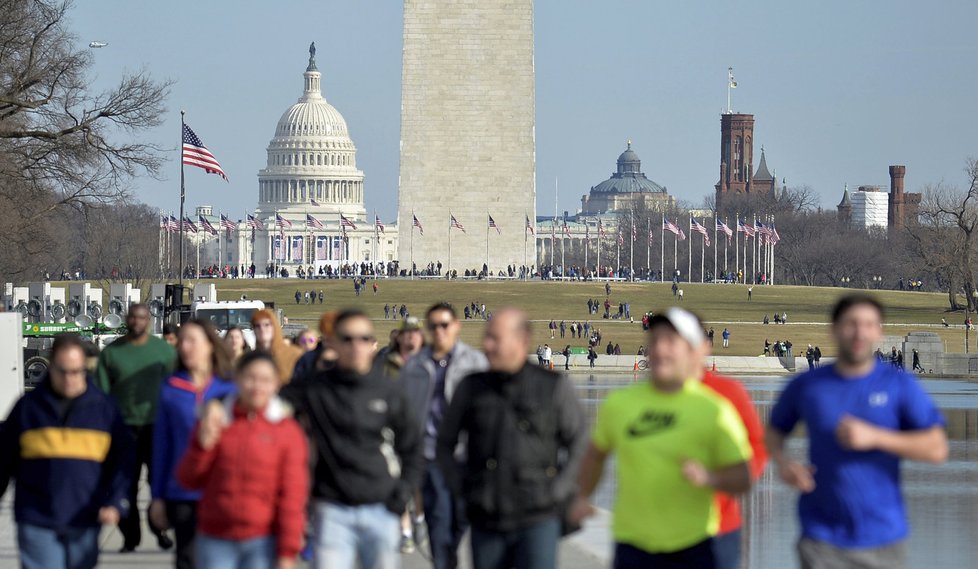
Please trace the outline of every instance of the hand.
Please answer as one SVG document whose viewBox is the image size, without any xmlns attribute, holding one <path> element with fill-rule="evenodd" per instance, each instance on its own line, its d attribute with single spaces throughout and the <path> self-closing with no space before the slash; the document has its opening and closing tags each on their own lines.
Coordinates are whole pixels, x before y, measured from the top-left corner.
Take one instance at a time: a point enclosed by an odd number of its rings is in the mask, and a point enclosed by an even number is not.
<svg viewBox="0 0 978 569">
<path fill-rule="evenodd" d="M 682 475 L 692 486 L 700 488 L 713 486 L 713 477 L 711 472 L 702 464 L 693 460 L 687 459 L 682 462 Z"/>
<path fill-rule="evenodd" d="M 152 526 L 159 531 L 169 530 L 170 526 L 166 512 L 165 503 L 162 499 L 155 499 L 150 503 L 149 518 Z"/>
<path fill-rule="evenodd" d="M 814 474 L 815 468 L 812 466 L 806 466 L 794 461 L 788 460 L 784 460 L 778 463 L 779 474 L 782 480 L 787 484 L 806 494 L 812 492 L 815 488 Z"/>
<path fill-rule="evenodd" d="M 113 526 L 119 523 L 121 515 L 118 509 L 112 506 L 101 507 L 98 513 L 98 520 L 100 524 L 105 525 Z"/>
<path fill-rule="evenodd" d="M 577 497 L 571 507 L 568 513 L 569 521 L 574 525 L 581 525 L 585 519 L 595 514 L 595 509 L 587 498 L 581 497 Z"/>
<path fill-rule="evenodd" d="M 879 436 L 879 428 L 865 421 L 856 418 L 849 415 L 844 415 L 836 428 L 836 438 L 841 446 L 849 450 L 860 451 L 866 451 L 876 449 Z"/>
<path fill-rule="evenodd" d="M 294 569 L 296 566 L 296 561 L 294 558 L 282 557 L 278 557 L 276 565 L 276 569 Z"/>
<path fill-rule="evenodd" d="M 206 405 L 199 425 L 198 434 L 198 441 L 201 447 L 205 450 L 210 450 L 217 444 L 226 425 L 226 420 L 223 407 L 219 402 L 213 400 Z"/>
</svg>

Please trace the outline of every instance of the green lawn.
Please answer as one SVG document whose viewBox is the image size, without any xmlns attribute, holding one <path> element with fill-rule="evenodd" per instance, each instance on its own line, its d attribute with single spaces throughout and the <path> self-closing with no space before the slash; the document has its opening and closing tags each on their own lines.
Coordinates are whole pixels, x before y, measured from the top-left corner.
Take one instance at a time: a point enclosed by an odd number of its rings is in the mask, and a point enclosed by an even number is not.
<svg viewBox="0 0 978 569">
<path fill-rule="evenodd" d="M 356 297 L 350 280 L 319 281 L 239 279 L 217 281 L 219 300 L 237 299 L 244 293 L 250 298 L 274 302 L 293 323 L 301 322 L 313 325 L 324 309 L 356 307 L 377 318 L 378 335 L 382 337 L 395 323 L 382 321 L 384 304 L 406 304 L 411 314 L 421 316 L 427 307 L 436 301 L 447 301 L 460 307 L 471 302 L 484 303 L 491 312 L 507 305 L 525 309 L 536 323 L 535 340 L 539 343 L 582 345 L 567 337 L 563 342 L 558 338 L 551 342 L 546 325 L 550 319 L 571 321 L 588 319 L 602 331 L 606 342 L 620 343 L 624 354 L 634 354 L 642 341 L 641 314 L 646 310 L 656 311 L 677 304 L 668 284 L 613 284 L 610 299 L 616 312 L 618 302 L 629 302 L 635 323 L 607 320 L 587 316 L 587 298 L 605 300 L 603 283 L 513 282 L 448 282 L 441 280 L 381 280 L 379 293 L 374 295 L 368 282 L 367 292 Z M 731 355 L 757 355 L 761 353 L 764 339 L 790 339 L 798 353 L 809 343 L 819 345 L 827 356 L 831 354 L 827 323 L 831 306 L 848 289 L 786 286 L 767 287 L 755 286 L 752 303 L 746 302 L 746 286 L 685 284 L 683 307 L 698 313 L 716 332 L 717 346 L 723 326 L 729 326 L 732 336 L 730 350 L 716 350 Z M 939 326 L 943 316 L 952 324 L 960 324 L 964 316 L 945 314 L 946 294 L 880 291 L 876 293 L 889 309 L 888 322 L 896 325 L 886 327 L 886 335 L 903 335 L 911 331 L 923 329 L 939 333 L 946 340 L 949 351 L 964 351 L 964 332 L 962 328 L 942 330 Z M 326 300 L 323 306 L 295 305 L 294 295 L 296 288 L 324 290 Z M 463 340 L 477 344 L 483 328 L 481 321 L 468 321 L 463 326 Z M 772 316 L 776 312 L 787 312 L 789 325 L 760 325 L 764 314 Z"/>
</svg>

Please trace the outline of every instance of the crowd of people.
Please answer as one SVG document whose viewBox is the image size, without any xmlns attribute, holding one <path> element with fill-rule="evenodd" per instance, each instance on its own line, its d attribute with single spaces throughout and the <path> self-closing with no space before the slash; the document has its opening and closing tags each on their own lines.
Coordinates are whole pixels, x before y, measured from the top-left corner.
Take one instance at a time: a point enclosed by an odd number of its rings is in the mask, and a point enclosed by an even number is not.
<svg viewBox="0 0 978 569">
<path fill-rule="evenodd" d="M 645 323 L 649 378 L 609 394 L 589 432 L 573 385 L 567 377 L 527 361 L 533 331 L 526 313 L 504 307 L 487 319 L 480 350 L 459 340 L 462 319 L 454 305 L 433 304 L 421 319 L 405 316 L 386 342 L 378 342 L 371 319 L 358 310 L 326 311 L 317 328 L 286 341 L 274 311 L 256 311 L 251 320 L 257 345 L 249 349 L 239 329 L 220 337 L 209 321 L 191 319 L 176 329 L 175 347 L 149 334 L 150 311 L 141 303 L 129 307 L 126 334 L 92 359 L 81 337 L 63 334 L 55 339 L 49 376 L 16 403 L 0 430 L 0 495 L 14 479 L 18 550 L 22 568 L 92 568 L 98 563 L 100 526 L 119 524 L 125 554 L 142 545 L 139 485 L 145 466 L 150 489 L 148 524 L 159 548 L 172 549 L 176 568 L 293 568 L 304 553 L 316 568 L 391 569 L 424 541 L 435 569 L 457 568 L 462 538 L 467 534 L 474 569 L 551 569 L 557 566 L 558 540 L 586 522 L 609 456 L 617 457 L 613 530 L 615 568 L 735 568 L 740 565 L 743 517 L 737 497 L 749 491 L 770 458 L 781 479 L 800 493 L 798 556 L 804 569 L 845 567 L 894 568 L 905 567 L 907 524 L 899 483 L 901 459 L 941 463 L 948 454 L 943 418 L 913 376 L 874 357 L 873 347 L 881 338 L 883 307 L 870 296 L 848 296 L 834 307 L 831 327 L 839 355 L 833 366 L 816 367 L 790 381 L 774 405 L 766 432 L 744 386 L 703 367 L 712 346 L 701 320 L 679 307 L 651 315 Z M 785 453 L 785 442 L 798 422 L 806 423 L 810 465 Z"/>
</svg>

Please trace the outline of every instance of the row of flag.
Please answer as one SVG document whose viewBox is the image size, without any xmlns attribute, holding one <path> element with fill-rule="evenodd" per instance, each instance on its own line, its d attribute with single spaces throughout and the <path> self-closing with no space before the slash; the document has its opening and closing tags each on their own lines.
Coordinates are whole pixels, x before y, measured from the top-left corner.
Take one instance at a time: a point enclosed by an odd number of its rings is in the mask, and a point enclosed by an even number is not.
<svg viewBox="0 0 978 569">
<path fill-rule="evenodd" d="M 184 217 L 183 224 L 183 230 L 192 233 L 203 231 L 215 235 L 219 232 L 205 216 L 199 215 L 196 223 L 188 217 Z M 172 215 L 160 215 L 160 229 L 167 231 L 180 231 L 180 221 Z M 306 213 L 305 227 L 311 229 L 324 229 L 325 225 L 313 215 Z M 247 217 L 247 226 L 252 229 L 261 230 L 266 229 L 263 221 L 250 213 Z M 292 229 L 294 225 L 291 221 L 276 213 L 275 225 L 279 230 Z M 229 232 L 236 227 L 236 223 L 222 213 L 220 219 L 220 227 Z M 341 214 L 341 228 L 356 230 L 357 226 L 354 221 Z M 380 233 L 385 233 L 386 228 L 379 216 L 375 216 L 375 228 Z"/>
<path fill-rule="evenodd" d="M 450 218 L 449 229 L 456 229 L 464 233 L 466 233 L 465 227 L 450 211 Z M 497 234 L 501 234 L 500 227 L 491 215 L 492 214 L 487 214 L 487 227 L 496 230 Z M 416 214 L 412 214 L 412 227 L 417 228 L 422 236 L 424 235 L 423 226 Z M 531 233 L 535 233 L 532 225 L 530 223 L 528 215 L 526 221 L 526 230 Z"/>
</svg>

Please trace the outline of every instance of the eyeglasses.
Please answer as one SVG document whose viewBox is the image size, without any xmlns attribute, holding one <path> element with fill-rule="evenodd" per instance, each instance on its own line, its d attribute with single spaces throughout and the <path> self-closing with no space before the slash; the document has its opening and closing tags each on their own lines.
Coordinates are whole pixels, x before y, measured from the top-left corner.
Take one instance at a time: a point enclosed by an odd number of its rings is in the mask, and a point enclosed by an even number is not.
<svg viewBox="0 0 978 569">
<path fill-rule="evenodd" d="M 371 335 L 355 336 L 343 335 L 339 335 L 338 339 L 341 343 L 348 344 L 353 344 L 354 342 L 367 343 L 372 343 L 375 341 L 375 337 Z"/>
<path fill-rule="evenodd" d="M 450 322 L 432 322 L 428 323 L 427 327 L 432 331 L 436 330 L 440 328 L 443 329 L 447 329 L 453 323 L 449 321 Z"/>
</svg>

